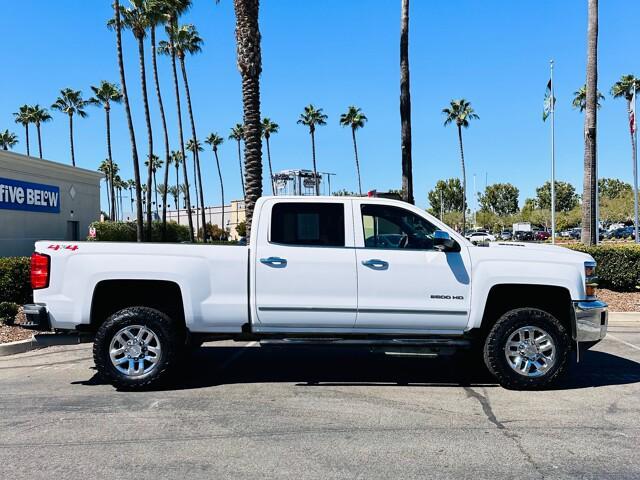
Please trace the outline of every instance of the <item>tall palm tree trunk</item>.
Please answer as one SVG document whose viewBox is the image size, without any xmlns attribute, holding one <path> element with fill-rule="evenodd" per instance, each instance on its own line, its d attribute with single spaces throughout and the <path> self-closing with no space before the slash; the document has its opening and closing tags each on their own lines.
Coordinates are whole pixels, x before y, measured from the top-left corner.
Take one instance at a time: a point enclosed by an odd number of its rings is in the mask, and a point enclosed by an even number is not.
<svg viewBox="0 0 640 480">
<path fill-rule="evenodd" d="M 163 136 L 165 151 L 165 167 L 163 183 L 164 187 L 162 195 L 162 240 L 166 242 L 166 220 L 169 173 L 170 149 L 167 124 L 158 76 L 155 27 L 153 24 L 150 29 L 150 33 L 152 56 L 152 65 L 156 94 L 158 101 L 160 114 L 163 130 Z"/>
<path fill-rule="evenodd" d="M 172 47 L 171 59 L 175 93 L 176 97 L 176 103 L 178 119 L 178 125 L 180 149 L 182 157 L 183 172 L 185 189 L 184 195 L 187 206 L 187 211 L 189 230 L 189 238 L 192 243 L 194 240 L 194 232 L 189 190 L 188 174 L 186 160 L 182 122 L 180 94 L 179 89 L 177 72 L 176 57 L 174 49 Z"/>
<path fill-rule="evenodd" d="M 200 214 L 199 216 L 200 209 L 200 205 L 198 192 L 199 192 L 198 188 L 196 163 L 195 152 L 192 156 L 193 163 L 193 167 L 194 189 L 196 201 L 196 237 L 199 238 L 200 234 Z"/>
<path fill-rule="evenodd" d="M 217 150 L 214 150 L 215 159 L 219 178 L 221 194 L 221 203 L 222 207 L 221 218 L 221 227 L 224 232 L 226 237 L 226 231 L 224 219 L 225 219 L 225 212 L 224 191 L 224 187 L 223 182 Z"/>
<path fill-rule="evenodd" d="M 177 222 L 179 225 L 180 221 L 180 209 L 179 194 L 180 190 L 179 183 L 179 166 L 180 165 L 176 164 L 176 189 L 178 193 L 175 204 L 177 213 Z"/>
<path fill-rule="evenodd" d="M 107 199 L 109 215 L 109 220 L 114 221 L 113 211 L 112 206 L 112 202 L 108 193 L 106 197 Z M 110 187 L 109 176 L 108 174 L 105 174 L 105 180 L 107 191 L 109 191 Z"/>
<path fill-rule="evenodd" d="M 631 100 L 627 100 L 627 107 L 629 123 L 629 130 L 631 143 L 632 155 L 632 166 L 635 170 L 636 154 L 636 144 L 633 129 L 631 123 L 631 119 L 632 107 Z M 634 121 L 637 122 L 637 117 Z"/>
<path fill-rule="evenodd" d="M 155 212 L 157 216 L 158 214 L 158 190 L 156 176 L 156 172 L 154 168 L 153 175 L 154 192 L 155 204 Z"/>
<path fill-rule="evenodd" d="M 360 196 L 362 196 L 362 192 L 361 179 L 359 161 L 357 146 L 355 130 L 355 128 L 352 128 L 352 137 L 354 149 L 356 166 L 357 172 L 359 191 Z M 328 193 L 331 194 L 331 192 Z"/>
<path fill-rule="evenodd" d="M 143 224 L 142 203 L 139 162 L 134 129 L 132 119 L 127 89 L 122 50 L 120 14 L 120 7 L 119 0 L 115 0 L 113 4 L 115 13 L 116 23 L 117 53 L 120 77 L 129 133 L 131 144 L 135 186 L 136 194 L 136 227 L 137 241 L 142 243 L 143 237 Z"/>
<path fill-rule="evenodd" d="M 143 103 L 148 139 L 148 160 L 146 197 L 147 209 L 146 213 L 147 231 L 147 241 L 152 242 L 152 210 L 151 206 L 152 200 L 152 191 L 153 161 L 153 138 L 148 97 L 146 78 L 145 56 L 144 49 L 144 37 L 137 38 L 138 44 L 139 62 Z"/>
<path fill-rule="evenodd" d="M 259 0 L 234 0 L 234 8 L 236 16 L 236 37 L 238 66 L 242 79 L 243 107 L 243 118 L 245 138 L 245 169 L 246 189 L 245 202 L 247 237 L 247 243 L 250 239 L 253 213 L 255 204 L 262 194 L 262 153 L 260 103 L 260 76 L 262 69 L 260 44 L 261 38 L 258 19 L 259 15 Z"/>
<path fill-rule="evenodd" d="M 37 134 L 39 153 L 39 158 L 42 159 L 43 157 L 42 149 L 41 134 L 41 125 L 38 121 L 38 123 L 36 123 Z"/>
<path fill-rule="evenodd" d="M 201 222 L 203 230 L 203 241 L 207 241 L 206 221 L 204 203 L 202 179 L 199 158 L 198 144 L 196 134 L 196 130 L 191 101 L 189 85 L 184 58 L 180 57 L 180 62 L 183 79 L 186 95 L 189 117 L 192 131 L 192 135 L 194 146 L 194 162 L 197 172 L 197 181 L 199 192 L 199 197 L 201 209 L 200 211 L 201 215 Z"/>
<path fill-rule="evenodd" d="M 243 194 L 243 198 L 247 197 L 246 196 L 245 183 L 244 179 L 244 175 L 242 163 L 241 146 L 241 140 L 237 140 L 238 156 L 239 165 L 241 182 Z"/>
<path fill-rule="evenodd" d="M 69 113 L 69 127 L 70 145 L 70 149 L 72 164 L 72 166 L 76 166 L 75 160 L 74 149 L 74 145 L 73 124 L 73 115 Z"/>
<path fill-rule="evenodd" d="M 401 134 L 402 172 L 402 192 L 403 200 L 414 205 L 412 165 L 411 113 L 410 88 L 410 81 L 408 47 L 409 25 L 409 0 L 402 0 L 401 7 L 400 62 L 400 100 Z"/>
<path fill-rule="evenodd" d="M 584 131 L 584 180 L 582 214 L 582 242 L 586 245 L 591 245 L 597 243 L 598 227 L 596 223 L 596 185 L 597 181 L 596 168 L 597 90 L 597 51 L 598 29 L 598 0 L 588 0 L 587 64 L 586 85 L 586 101 Z"/>
<path fill-rule="evenodd" d="M 316 159 L 315 146 L 315 135 L 313 130 L 311 130 L 310 135 L 311 133 L 312 152 L 312 156 L 313 168 L 314 178 L 315 192 L 316 196 L 319 196 L 320 192 L 319 191 L 319 183 L 317 177 Z"/>
<path fill-rule="evenodd" d="M 29 125 L 27 124 L 25 124 L 25 130 L 26 146 L 26 150 L 27 156 L 30 156 L 30 149 L 29 130 Z"/>
<path fill-rule="evenodd" d="M 272 189 L 272 195 L 275 195 L 275 186 L 273 176 L 272 164 L 271 160 L 270 149 L 270 144 L 269 137 L 266 137 L 267 154 L 268 158 L 268 162 L 270 177 L 270 181 Z"/>
<path fill-rule="evenodd" d="M 466 231 L 466 212 L 467 208 L 466 195 L 466 173 L 464 155 L 462 135 L 462 127 L 458 126 L 459 147 L 460 151 L 461 158 L 462 176 L 462 191 L 463 199 L 462 205 L 463 209 L 463 213 L 462 234 L 464 235 Z"/>
<path fill-rule="evenodd" d="M 116 213 L 115 204 L 115 192 L 113 180 L 113 165 L 111 143 L 110 109 L 105 107 L 106 123 L 106 136 L 109 168 L 108 183 L 110 202 L 111 207 L 110 212 L 110 216 L 113 221 Z"/>
</svg>

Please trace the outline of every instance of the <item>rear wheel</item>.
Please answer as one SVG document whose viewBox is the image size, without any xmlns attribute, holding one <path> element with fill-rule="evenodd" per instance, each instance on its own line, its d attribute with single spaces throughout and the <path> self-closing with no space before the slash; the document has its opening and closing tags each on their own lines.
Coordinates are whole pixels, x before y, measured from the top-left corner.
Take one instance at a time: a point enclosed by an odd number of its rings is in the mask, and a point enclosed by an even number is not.
<svg viewBox="0 0 640 480">
<path fill-rule="evenodd" d="M 566 328 L 554 316 L 543 310 L 532 308 L 522 308 L 509 311 L 502 316 L 491 329 L 484 345 L 484 360 L 489 370 L 505 388 L 520 389 L 537 389 L 546 387 L 558 379 L 566 371 L 570 344 L 570 338 Z"/>
<path fill-rule="evenodd" d="M 174 322 L 162 312 L 147 307 L 130 307 L 117 312 L 101 325 L 95 337 L 93 351 L 94 359 L 98 372 L 103 378 L 116 387 L 131 389 L 146 387 L 159 382 L 169 371 L 175 362 L 178 336 Z"/>
</svg>

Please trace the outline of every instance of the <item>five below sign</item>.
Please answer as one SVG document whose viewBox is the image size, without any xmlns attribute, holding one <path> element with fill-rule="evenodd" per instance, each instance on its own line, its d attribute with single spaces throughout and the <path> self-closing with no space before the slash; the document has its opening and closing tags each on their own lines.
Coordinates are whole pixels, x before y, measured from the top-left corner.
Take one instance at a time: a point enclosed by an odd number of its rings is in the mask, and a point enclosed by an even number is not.
<svg viewBox="0 0 640 480">
<path fill-rule="evenodd" d="M 0 209 L 6 209 L 39 212 L 56 213 L 60 213 L 60 196 L 59 187 L 55 186 L 33 183 L 4 178 L 0 177 Z"/>
</svg>

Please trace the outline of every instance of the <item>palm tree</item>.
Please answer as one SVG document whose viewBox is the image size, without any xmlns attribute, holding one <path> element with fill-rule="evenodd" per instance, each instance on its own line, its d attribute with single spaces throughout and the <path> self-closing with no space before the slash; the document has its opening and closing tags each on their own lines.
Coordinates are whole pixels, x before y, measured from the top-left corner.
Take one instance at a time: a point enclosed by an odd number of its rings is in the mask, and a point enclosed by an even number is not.
<svg viewBox="0 0 640 480">
<path fill-rule="evenodd" d="M 165 29 L 168 35 L 169 40 L 159 42 L 158 53 L 165 55 L 170 56 L 171 60 L 177 111 L 180 151 L 183 160 L 186 158 L 181 111 L 181 105 L 176 62 L 176 50 L 173 43 L 173 34 L 176 28 L 175 24 L 179 13 L 178 7 L 172 6 L 168 10 L 168 24 Z M 188 177 L 186 162 L 182 162 L 183 167 L 184 185 L 186 185 L 185 200 L 189 208 L 187 209 L 190 241 L 194 242 L 194 235 L 193 220 L 190 205 L 190 199 Z M 175 0 L 175 4 L 179 0 Z"/>
<path fill-rule="evenodd" d="M 132 159 L 133 163 L 136 200 L 136 233 L 138 242 L 142 242 L 143 238 L 143 223 L 142 204 L 141 187 L 139 167 L 139 161 L 134 130 L 128 96 L 124 66 L 122 50 L 120 8 L 119 0 L 114 0 L 113 6 L 115 15 L 114 26 L 116 33 L 117 54 L 122 91 L 132 151 Z"/>
<path fill-rule="evenodd" d="M 14 112 L 15 122 L 22 125 L 25 129 L 26 147 L 26 152 L 27 156 L 30 156 L 29 126 L 30 123 L 32 123 L 32 112 L 31 107 L 25 104 L 20 107 L 18 112 Z"/>
<path fill-rule="evenodd" d="M 77 90 L 73 90 L 69 88 L 66 88 L 60 91 L 60 95 L 52 105 L 51 108 L 59 111 L 68 115 L 69 121 L 69 125 L 70 147 L 72 164 L 75 168 L 74 142 L 73 133 L 73 120 L 74 114 L 84 119 L 88 115 L 85 110 L 86 106 L 93 103 L 93 100 L 83 100 L 81 91 Z"/>
<path fill-rule="evenodd" d="M 193 137 L 187 141 L 185 149 L 192 153 L 193 165 L 193 174 L 196 179 L 200 180 L 199 163 L 197 160 L 199 157 L 199 153 L 204 150 L 200 142 L 196 140 L 194 143 Z M 195 189 L 196 205 L 196 214 L 200 213 L 200 205 L 202 205 L 203 216 L 196 218 L 196 231 L 199 231 L 199 222 L 204 219 L 204 206 L 202 198 L 202 182 L 194 182 Z M 205 242 L 206 238 L 204 238 Z"/>
<path fill-rule="evenodd" d="M 194 26 L 189 24 L 172 29 L 172 40 L 176 54 L 179 60 L 184 84 L 193 142 L 198 144 L 188 79 L 185 63 L 186 54 L 193 55 L 200 52 L 203 41 Z M 199 192 L 199 202 L 202 207 L 201 214 L 201 220 L 203 227 L 203 240 L 206 241 L 206 219 L 205 215 L 203 190 L 199 157 L 199 149 L 192 150 L 194 157 L 194 163 L 196 172 L 194 174 L 198 187 L 195 192 Z"/>
<path fill-rule="evenodd" d="M 404 201 L 414 205 L 412 163 L 411 115 L 410 84 L 409 57 L 408 49 L 409 35 L 409 0 L 401 0 L 401 22 L 400 45 L 400 101 L 401 135 L 402 173 L 402 196 Z"/>
<path fill-rule="evenodd" d="M 221 225 L 222 229 L 226 232 L 224 219 L 225 215 L 224 191 L 224 187 L 223 182 L 218 155 L 218 148 L 224 141 L 223 137 L 222 137 L 216 133 L 212 133 L 205 138 L 205 143 L 211 146 L 213 151 L 216 163 L 219 179 L 220 184 L 222 212 Z"/>
<path fill-rule="evenodd" d="M 587 62 L 586 77 L 586 98 L 584 128 L 585 135 L 584 166 L 584 176 L 582 204 L 582 242 L 588 246 L 597 243 L 598 229 L 596 223 L 596 192 L 597 188 L 596 143 L 597 108 L 598 99 L 597 94 L 597 49 L 598 27 L 598 0 L 588 0 Z"/>
<path fill-rule="evenodd" d="M 256 201 L 262 196 L 262 159 L 260 103 L 260 77 L 262 69 L 261 46 L 261 35 L 259 29 L 259 0 L 234 0 L 234 7 L 236 18 L 237 65 L 242 78 L 243 106 L 243 114 L 246 188 L 245 203 L 247 234 L 247 242 L 250 238 L 253 213 Z"/>
<path fill-rule="evenodd" d="M 463 199 L 463 234 L 466 228 L 466 211 L 467 207 L 466 198 L 466 176 L 464 154 L 462 135 L 462 128 L 468 128 L 470 120 L 479 119 L 479 116 L 476 114 L 468 101 L 464 99 L 450 101 L 450 107 L 442 110 L 446 117 L 444 124 L 445 126 L 451 123 L 455 123 L 457 127 L 461 159 L 462 173 Z"/>
<path fill-rule="evenodd" d="M 118 165 L 109 158 L 103 160 L 97 170 L 104 174 L 107 185 L 107 191 L 110 193 L 107 195 L 109 210 L 109 215 L 112 220 L 116 220 L 116 212 L 115 189 L 114 178 L 118 173 L 119 169 Z"/>
<path fill-rule="evenodd" d="M 179 189 L 179 167 L 183 162 L 183 158 L 181 152 L 177 151 L 171 151 L 170 162 L 175 168 L 176 174 L 176 191 L 180 190 Z M 179 224 L 180 212 L 180 207 L 179 202 L 176 202 L 177 218 Z M 168 170 L 168 165 L 167 166 L 167 172 Z"/>
<path fill-rule="evenodd" d="M 232 126 L 231 132 L 228 138 L 237 142 L 238 156 L 239 165 L 240 171 L 241 185 L 242 183 L 243 198 L 246 197 L 244 178 L 242 163 L 241 147 L 241 143 L 244 139 L 244 126 L 238 122 L 233 128 Z"/>
<path fill-rule="evenodd" d="M 174 204 L 177 210 L 178 214 L 178 222 L 176 223 L 179 223 L 179 192 L 179 187 L 177 186 L 172 186 L 168 187 L 167 192 L 174 200 Z"/>
<path fill-rule="evenodd" d="M 0 132 L 0 147 L 6 151 L 13 148 L 18 142 L 18 138 L 16 134 L 6 129 L 4 132 Z"/>
<path fill-rule="evenodd" d="M 358 179 L 359 193 L 362 196 L 362 191 L 360 170 L 356 138 L 356 130 L 363 127 L 368 119 L 361 110 L 361 109 L 354 106 L 349 106 L 347 112 L 341 115 L 340 120 L 340 124 L 345 127 L 351 126 L 352 138 L 354 148 L 355 158 Z"/>
<path fill-rule="evenodd" d="M 311 138 L 312 150 L 313 171 L 314 173 L 315 191 L 316 195 L 320 195 L 317 170 L 316 165 L 315 142 L 315 132 L 316 126 L 322 126 L 326 124 L 327 115 L 324 114 L 322 108 L 317 109 L 311 104 L 310 104 L 304 108 L 304 112 L 301 114 L 297 123 L 308 127 Z"/>
<path fill-rule="evenodd" d="M 121 12 L 122 19 L 121 24 L 122 28 L 130 29 L 138 45 L 139 66 L 140 74 L 142 97 L 147 131 L 148 147 L 148 158 L 153 156 L 153 135 L 151 123 L 147 88 L 145 60 L 144 42 L 149 25 L 148 6 L 149 0 L 130 0 L 131 8 L 124 8 Z M 147 211 L 147 240 L 151 242 L 152 228 L 152 211 L 151 207 L 152 184 L 152 165 L 148 163 L 147 176 L 146 201 L 148 206 Z"/>
<path fill-rule="evenodd" d="M 584 85 L 574 92 L 574 98 L 572 102 L 573 109 L 579 109 L 580 112 L 584 112 L 586 105 L 586 85 Z M 599 110 L 601 106 L 600 102 L 605 100 L 604 94 L 603 96 L 599 90 L 597 93 L 597 107 Z"/>
<path fill-rule="evenodd" d="M 156 174 L 157 170 L 162 168 L 163 162 L 157 155 L 153 155 L 151 158 L 152 161 L 150 166 L 149 163 L 149 159 L 145 160 L 145 165 L 147 168 L 151 167 L 153 184 L 153 188 L 155 195 L 155 210 L 157 216 L 158 214 L 158 201 L 157 194 L 160 192 L 165 191 L 164 189 L 160 189 L 157 183 Z M 161 188 L 164 185 L 160 185 Z"/>
<path fill-rule="evenodd" d="M 39 151 L 39 158 L 43 158 L 42 150 L 41 133 L 41 127 L 42 123 L 49 122 L 52 118 L 46 108 L 42 108 L 39 104 L 37 104 L 31 107 L 30 106 L 31 112 L 32 121 L 35 125 L 37 130 L 38 145 Z"/>
<path fill-rule="evenodd" d="M 150 30 L 151 54 L 154 83 L 156 92 L 163 131 L 163 138 L 165 150 L 165 162 L 168 167 L 171 163 L 169 139 L 166 118 L 159 80 L 157 61 L 157 53 L 156 30 L 157 27 L 166 23 L 168 19 L 167 14 L 173 2 L 173 8 L 175 8 L 175 0 L 157 0 L 147 5 L 146 14 L 148 23 Z M 166 221 L 167 201 L 169 174 L 169 167 L 164 172 L 162 203 L 162 240 L 166 241 Z M 190 3 L 182 0 L 182 3 Z M 185 4 L 182 8 L 186 8 Z"/>
<path fill-rule="evenodd" d="M 113 165 L 111 142 L 111 133 L 110 112 L 112 103 L 121 103 L 122 99 L 122 93 L 118 85 L 104 80 L 97 86 L 90 86 L 94 94 L 94 101 L 96 105 L 102 106 L 105 112 L 106 120 L 106 127 L 107 159 L 110 165 Z M 111 176 L 109 180 L 109 189 L 111 201 L 111 208 L 110 217 L 115 219 L 115 190 L 112 176 L 114 172 L 112 167 L 109 173 Z"/>
<path fill-rule="evenodd" d="M 266 141 L 268 161 L 270 177 L 270 181 L 272 188 L 272 194 L 275 195 L 276 194 L 275 189 L 274 179 L 271 159 L 270 150 L 270 138 L 271 134 L 278 133 L 279 129 L 279 125 L 267 117 L 264 117 L 262 123 L 262 134 Z"/>
</svg>

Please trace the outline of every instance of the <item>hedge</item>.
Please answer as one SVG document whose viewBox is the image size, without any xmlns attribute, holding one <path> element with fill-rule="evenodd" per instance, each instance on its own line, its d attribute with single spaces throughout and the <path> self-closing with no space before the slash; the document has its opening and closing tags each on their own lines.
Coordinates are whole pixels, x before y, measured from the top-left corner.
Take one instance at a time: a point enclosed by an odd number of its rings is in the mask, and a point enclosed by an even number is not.
<svg viewBox="0 0 640 480">
<path fill-rule="evenodd" d="M 5 257 L 0 259 L 0 303 L 7 302 L 12 302 L 21 305 L 32 302 L 32 292 L 30 284 L 30 257 Z"/>
<path fill-rule="evenodd" d="M 605 244 L 588 247 L 580 243 L 576 244 L 564 245 L 568 248 L 586 253 L 592 256 L 597 263 L 596 273 L 599 279 L 599 286 L 618 291 L 636 291 L 640 285 L 640 245 L 634 243 L 616 244 Z"/>
<path fill-rule="evenodd" d="M 135 242 L 137 238 L 135 222 L 94 222 L 89 226 L 96 229 L 96 238 L 88 238 L 89 241 Z M 189 241 L 189 231 L 188 227 L 180 225 L 174 222 L 167 222 L 166 237 L 166 242 L 175 243 Z M 152 242 L 162 242 L 162 222 L 152 222 Z"/>
</svg>

